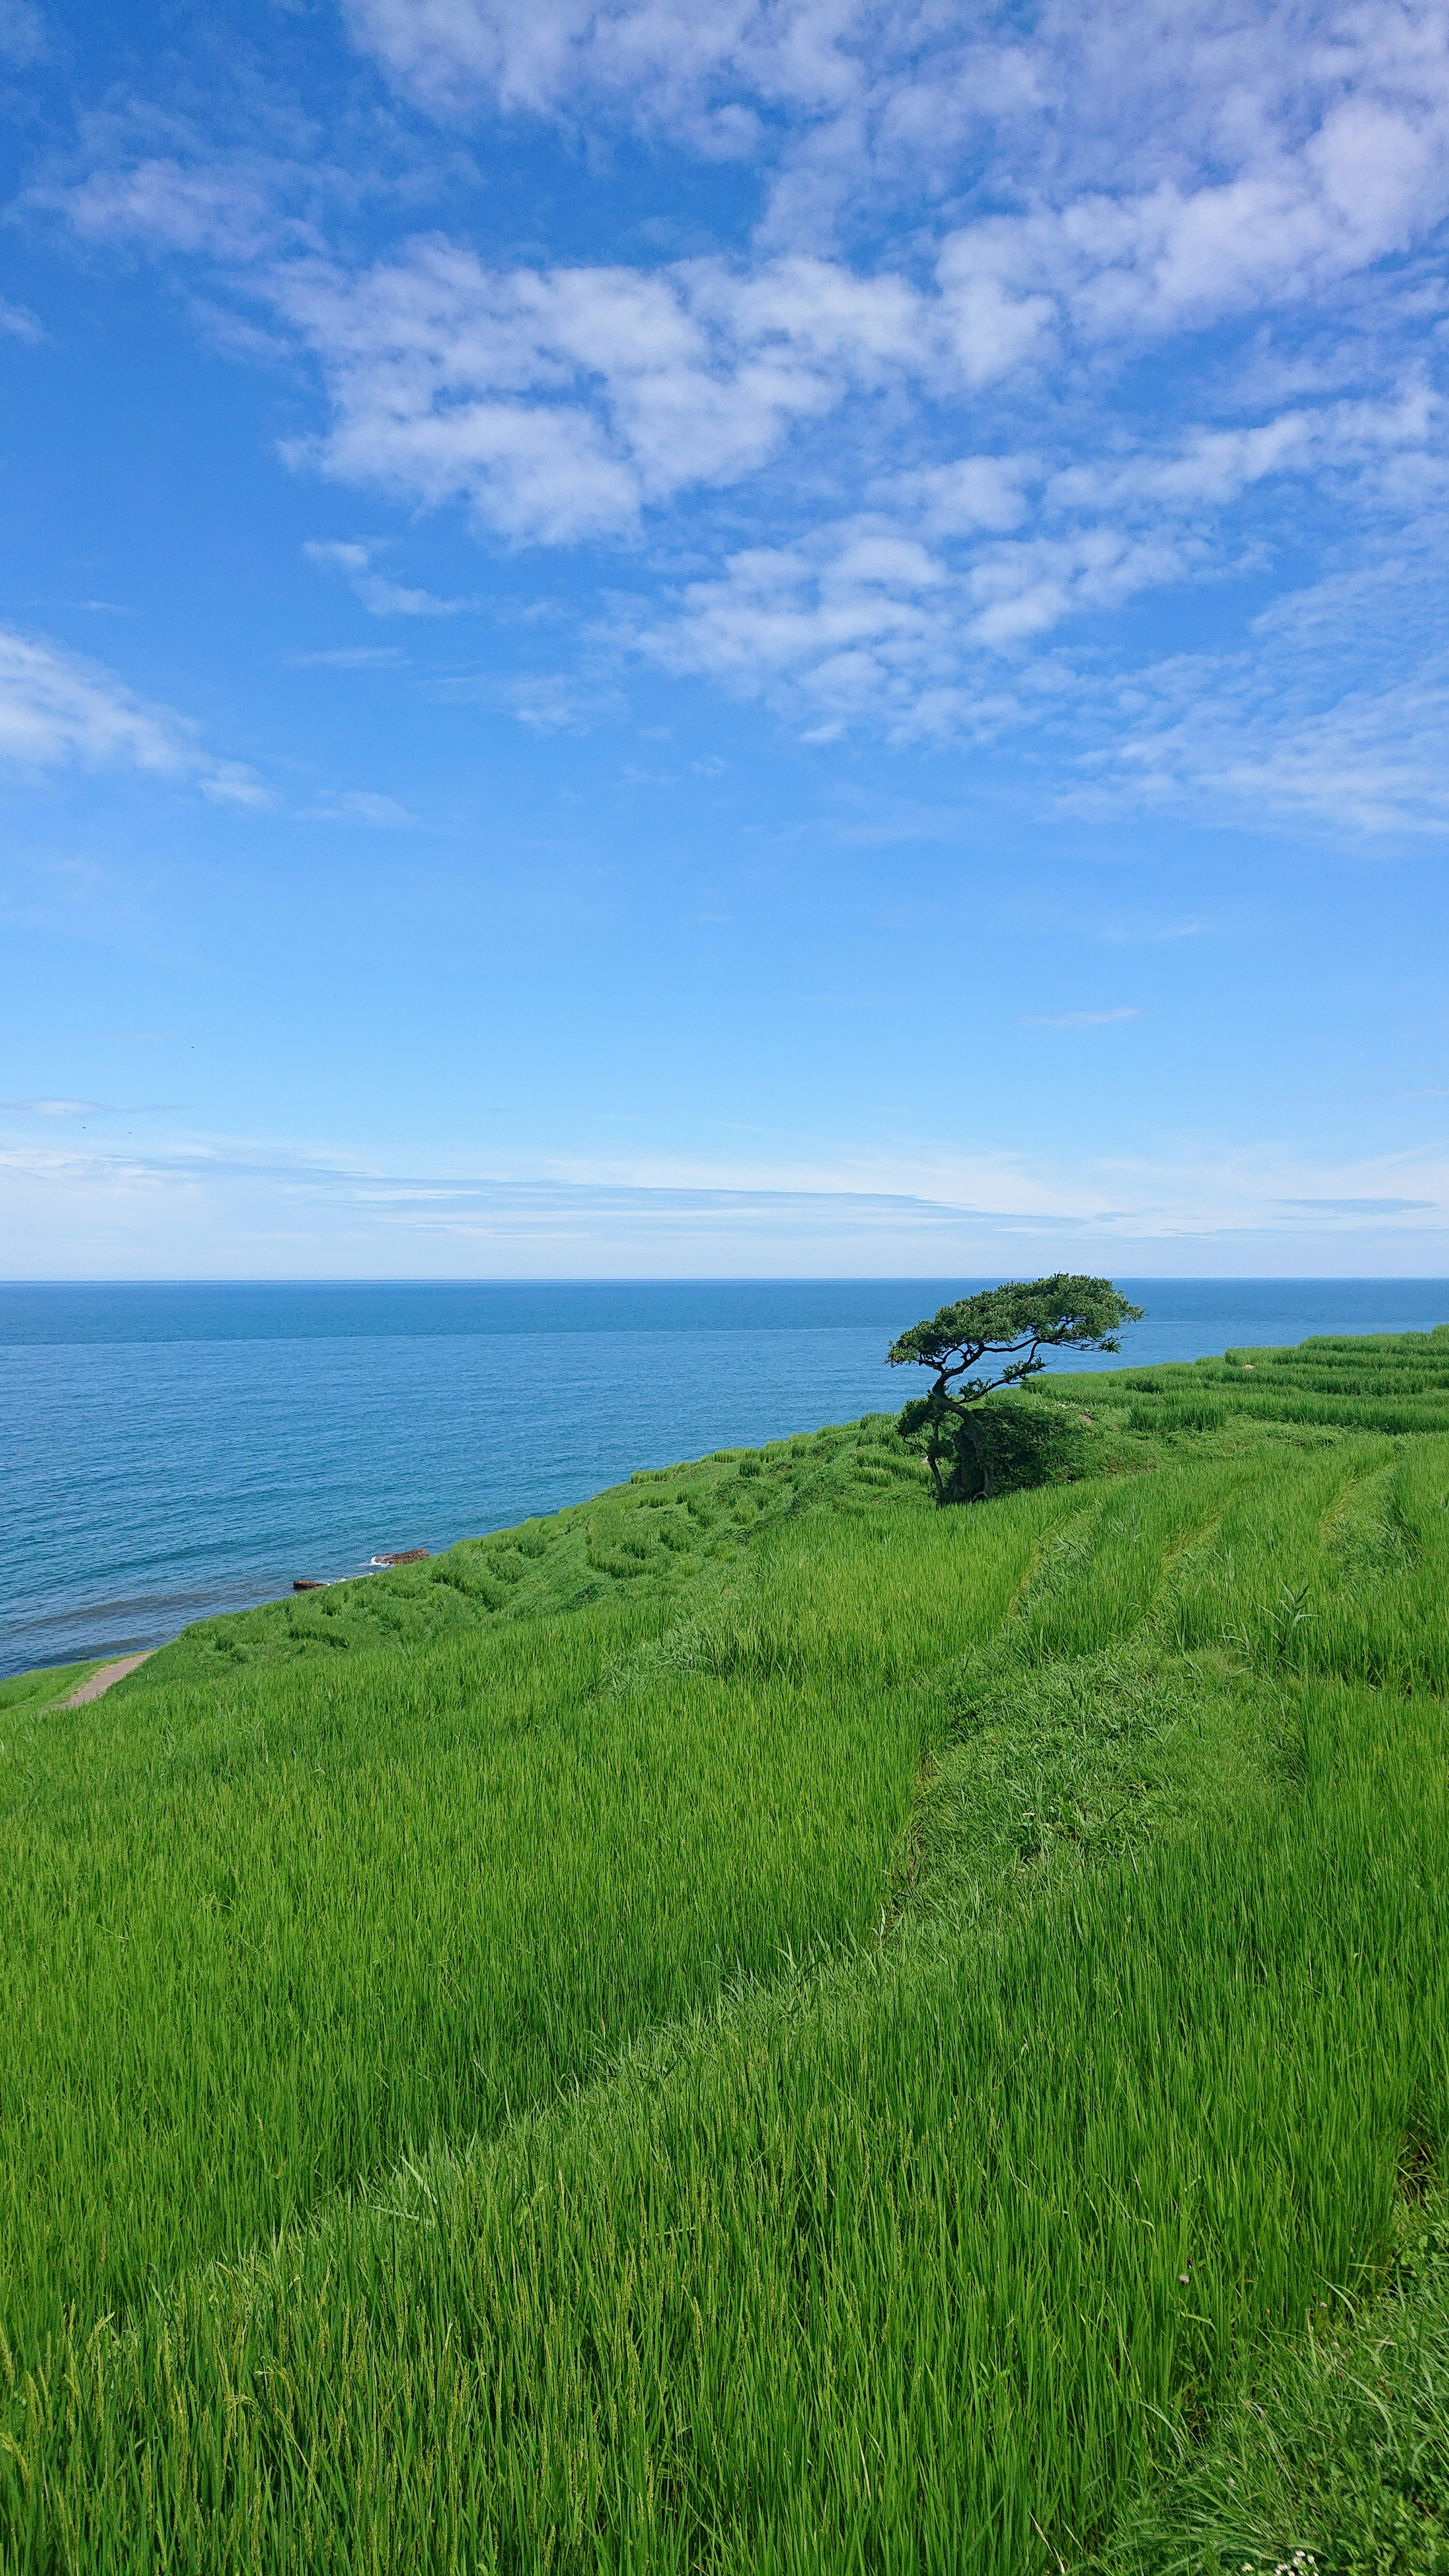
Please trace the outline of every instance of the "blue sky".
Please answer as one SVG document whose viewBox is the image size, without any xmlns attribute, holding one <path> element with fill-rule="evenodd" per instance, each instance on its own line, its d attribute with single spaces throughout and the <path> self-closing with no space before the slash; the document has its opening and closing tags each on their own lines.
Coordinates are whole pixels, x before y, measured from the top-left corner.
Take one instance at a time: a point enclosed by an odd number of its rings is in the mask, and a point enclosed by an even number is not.
<svg viewBox="0 0 1449 2576">
<path fill-rule="evenodd" d="M 950 5 L 950 0 L 297 0 L 125 13 L 0 0 L 6 174 L 0 254 L 6 525 L 0 605 L 0 1269 L 15 1277 L 1020 1274 L 1060 1267 L 1188 1275 L 1449 1273 L 1449 1045 L 1445 993 L 1449 679 L 1444 619 L 1449 23 L 1444 6 Z"/>
</svg>

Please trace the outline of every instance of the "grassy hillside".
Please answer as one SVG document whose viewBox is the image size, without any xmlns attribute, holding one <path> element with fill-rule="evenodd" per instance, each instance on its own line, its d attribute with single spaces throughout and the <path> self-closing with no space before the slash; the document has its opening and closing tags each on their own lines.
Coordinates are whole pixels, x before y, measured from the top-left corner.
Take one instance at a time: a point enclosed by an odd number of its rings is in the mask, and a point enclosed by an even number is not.
<svg viewBox="0 0 1449 2576">
<path fill-rule="evenodd" d="M 92 1660 L 68 1666 L 53 1666 L 0 1679 L 0 1716 L 11 1716 L 23 1709 L 33 1710 L 48 1706 L 68 1696 L 100 1669 L 100 1660 Z"/>
<path fill-rule="evenodd" d="M 86 1710 L 14 1684 L 0 1712 L 6 2014 L 0 2050 L 0 2568 L 262 2570 L 1242 2569 L 1316 2549 L 1320 2568 L 1449 2572 L 1443 2521 L 1449 2272 L 1435 2248 L 1449 2101 L 1448 1332 L 1052 1382 L 1019 1400 L 1086 1407 L 1094 1441 L 1088 1478 L 941 1515 L 886 1418 L 636 1479 L 596 1502 L 405 1570 L 197 1627 Z"/>
</svg>

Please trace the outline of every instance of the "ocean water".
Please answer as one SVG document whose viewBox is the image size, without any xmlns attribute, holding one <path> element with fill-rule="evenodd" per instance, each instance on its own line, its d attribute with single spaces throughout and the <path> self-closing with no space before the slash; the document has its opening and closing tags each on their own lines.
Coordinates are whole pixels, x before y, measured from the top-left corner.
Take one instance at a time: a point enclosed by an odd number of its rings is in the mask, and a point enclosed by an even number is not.
<svg viewBox="0 0 1449 2576">
<path fill-rule="evenodd" d="M 731 1283 L 0 1285 L 0 1674 L 157 1644 L 193 1619 L 285 1594 L 296 1577 L 358 1574 L 374 1552 L 422 1545 L 430 1550 L 577 1501 L 640 1468 L 763 1440 L 902 1403 L 912 1373 L 886 1370 L 883 1351 L 895 1333 L 978 1282 L 955 1280 Z M 1124 1281 L 1148 1316 L 1124 1338 L 1123 1362 L 1189 1359 L 1240 1344 L 1288 1343 L 1315 1333 L 1420 1330 L 1449 1319 L 1449 1281 Z"/>
</svg>

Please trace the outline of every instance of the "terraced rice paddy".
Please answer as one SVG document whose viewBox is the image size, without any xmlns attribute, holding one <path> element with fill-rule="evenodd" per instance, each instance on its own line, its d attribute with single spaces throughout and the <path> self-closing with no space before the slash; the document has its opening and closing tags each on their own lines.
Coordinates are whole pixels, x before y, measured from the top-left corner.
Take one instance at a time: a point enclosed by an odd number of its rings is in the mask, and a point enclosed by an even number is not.
<svg viewBox="0 0 1449 2576">
<path fill-rule="evenodd" d="M 1011 2570 L 1259 2567 L 1316 2545 L 1319 2564 L 1433 2576 L 1449 2559 L 1433 2489 L 1446 2414 L 1410 2372 L 1386 2406 L 1413 2457 L 1380 2520 L 1380 2471 L 1325 2489 L 1305 2355 L 1393 2286 L 1434 2219 L 1449 2112 L 1449 1332 L 1046 1384 L 1028 1402 L 1090 1401 L 1097 1473 L 1084 1480 L 941 1514 L 886 1419 L 672 1471 L 416 1569 L 198 1627 L 91 1708 L 61 1713 L 33 1683 L 0 1701 L 6 2013 L 0 2045 L 0 2568 L 19 2570 Z M 1222 2465 L 1291 2387 L 1302 2460 L 1273 2479 Z"/>
</svg>

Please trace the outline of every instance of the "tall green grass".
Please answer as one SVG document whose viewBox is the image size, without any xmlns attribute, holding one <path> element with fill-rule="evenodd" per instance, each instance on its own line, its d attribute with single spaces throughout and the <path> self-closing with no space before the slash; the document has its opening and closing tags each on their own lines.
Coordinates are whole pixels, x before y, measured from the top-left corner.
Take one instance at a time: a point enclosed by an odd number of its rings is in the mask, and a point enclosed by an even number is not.
<svg viewBox="0 0 1449 2576">
<path fill-rule="evenodd" d="M 86 1711 L 15 1693 L 0 1724 L 0 1958 L 0 2570 L 296 2571 L 1030 2571 L 1110 2565 L 1175 2464 L 1329 2283 L 1367 2282 L 1392 2235 L 1400 2177 L 1442 2154 L 1449 2115 L 1448 1439 L 1397 1430 L 1444 1359 L 1437 1335 L 1092 1380 L 1101 1476 L 940 1515 L 882 1422 L 642 1478 L 593 1507 L 459 1550 L 420 1574 L 203 1627 Z M 1243 1411 L 1240 1385 L 1339 1408 L 1326 1427 Z"/>
<path fill-rule="evenodd" d="M 1405 2201 L 1384 2280 L 1365 2295 L 1346 2287 L 1319 2301 L 1295 2332 L 1274 2337 L 1204 2446 L 1193 2448 L 1127 2519 L 1105 2563 L 1115 2576 L 1217 2576 L 1225 2568 L 1266 2576 L 1285 2567 L 1300 2576 L 1309 2555 L 1322 2576 L 1449 2576 L 1449 2211 L 1441 2188 Z"/>
<path fill-rule="evenodd" d="M 1211 2413 L 1245 2339 L 1300 2312 L 1325 2280 L 1351 2278 L 1389 2224 L 1406 2139 L 1443 2139 L 1449 2114 L 1449 1967 L 1440 1930 L 1449 1889 L 1449 1738 L 1441 1709 L 1321 1685 L 1300 1704 L 1307 1781 L 1298 1801 L 1081 1880 L 966 1952 L 940 1940 L 884 1950 L 680 2034 L 610 2084 L 464 2158 L 434 2158 L 244 2267 L 206 2276 L 117 2335 L 76 2336 L 11 2415 L 10 2564 L 132 2568 L 714 2569 L 791 2576 L 843 2566 L 1010 2571 L 1080 2563 Z"/>
<path fill-rule="evenodd" d="M 1027 1497 L 1006 1515 L 841 1518 L 681 1622 L 649 1600 L 475 1632 L 409 1656 L 373 1653 L 233 1675 L 220 1689 L 163 1681 L 41 1720 L 0 1772 L 7 2012 L 0 2024 L 0 2325 L 22 2353 L 61 2316 L 126 2305 L 185 2263 L 245 2249 L 337 2188 L 439 2138 L 486 2130 L 591 2071 L 600 2052 L 748 1973 L 857 1933 L 878 1915 L 921 1755 L 921 1714 L 899 1691 L 920 1670 L 981 1640 L 1002 1615 L 1058 1498 Z"/>
<path fill-rule="evenodd" d="M 240 1614 L 198 1622 L 162 1653 L 152 1682 L 186 1678 L 213 1688 L 235 1673 L 303 1662 L 327 1665 L 356 1652 L 412 1653 L 502 1621 L 550 1617 L 643 1591 L 655 1611 L 689 1598 L 784 1522 L 913 1501 L 920 1513 L 929 1507 L 924 1463 L 904 1451 L 886 1415 L 752 1451 L 723 1451 L 683 1467 L 641 1472 L 586 1504 L 457 1546 L 422 1566 L 330 1585 Z"/>
<path fill-rule="evenodd" d="M 1295 1673 L 1330 1672 L 1395 1691 L 1446 1689 L 1449 1674 L 1449 1441 L 1412 1439 L 1395 1452 L 1382 1442 L 1354 1443 L 1294 1464 L 1282 1456 L 1271 1473 L 1260 1473 L 1184 1572 L 1175 1594 L 1172 1626 L 1181 1647 L 1226 1644 Z M 1353 1497 L 1369 1488 L 1371 1517 L 1354 1516 Z"/>
<path fill-rule="evenodd" d="M 1229 1351 L 1223 1358 L 1115 1373 L 1091 1379 L 1093 1402 L 1132 1399 L 1129 1421 L 1137 1432 L 1215 1430 L 1232 1421 L 1279 1421 L 1392 1433 L 1449 1432 L 1449 1326 L 1429 1334 L 1352 1340 L 1325 1336 L 1292 1348 Z"/>
</svg>

